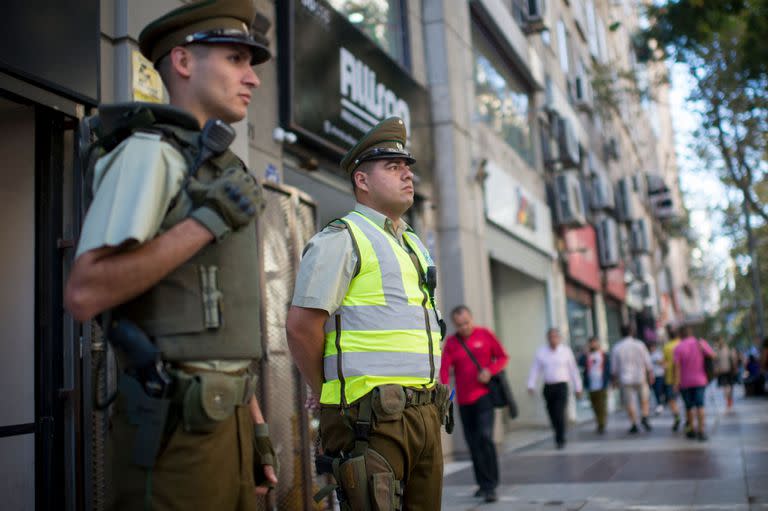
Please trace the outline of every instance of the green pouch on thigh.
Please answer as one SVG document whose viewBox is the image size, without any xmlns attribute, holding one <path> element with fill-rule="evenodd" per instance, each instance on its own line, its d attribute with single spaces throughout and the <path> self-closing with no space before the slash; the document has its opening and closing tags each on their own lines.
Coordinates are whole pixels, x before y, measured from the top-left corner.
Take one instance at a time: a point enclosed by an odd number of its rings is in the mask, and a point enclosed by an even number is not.
<svg viewBox="0 0 768 511">
<path fill-rule="evenodd" d="M 368 489 L 365 456 L 357 456 L 345 460 L 338 465 L 337 471 L 334 475 L 338 483 L 342 488 L 346 497 L 349 510 L 357 511 L 368 511 L 371 509 Z"/>
<path fill-rule="evenodd" d="M 376 451 L 369 448 L 366 457 L 366 468 L 367 472 L 370 476 L 369 482 L 371 505 L 373 511 L 397 511 L 401 509 L 401 498 L 402 494 L 400 482 L 395 479 L 391 466 L 383 456 Z"/>
<path fill-rule="evenodd" d="M 372 403 L 372 407 L 376 420 L 380 422 L 386 422 L 400 419 L 405 408 L 406 402 L 405 392 L 402 386 L 398 385 L 390 384 L 376 387 L 373 392 Z"/>
<path fill-rule="evenodd" d="M 191 380 L 184 394 L 182 412 L 184 430 L 193 433 L 209 433 L 215 430 L 219 423 L 227 419 L 234 413 L 235 407 L 242 399 L 242 380 L 227 375 L 212 373 L 195 375 Z"/>
</svg>

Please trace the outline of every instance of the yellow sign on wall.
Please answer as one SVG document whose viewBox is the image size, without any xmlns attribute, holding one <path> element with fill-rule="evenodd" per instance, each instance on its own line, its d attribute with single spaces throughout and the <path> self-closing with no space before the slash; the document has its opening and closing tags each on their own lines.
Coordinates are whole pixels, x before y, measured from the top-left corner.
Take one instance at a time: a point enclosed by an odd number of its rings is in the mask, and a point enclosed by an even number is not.
<svg viewBox="0 0 768 511">
<path fill-rule="evenodd" d="M 162 81 L 159 74 L 155 69 L 152 63 L 148 60 L 137 50 L 132 50 L 132 93 L 134 101 L 141 101 L 158 103 L 162 103 L 164 95 Z"/>
</svg>

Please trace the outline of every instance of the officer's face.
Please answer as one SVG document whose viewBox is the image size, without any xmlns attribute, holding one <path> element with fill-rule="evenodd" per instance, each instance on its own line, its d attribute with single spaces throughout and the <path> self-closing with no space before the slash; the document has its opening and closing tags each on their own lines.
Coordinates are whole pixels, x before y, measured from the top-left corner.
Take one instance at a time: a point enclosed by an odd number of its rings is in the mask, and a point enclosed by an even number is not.
<svg viewBox="0 0 768 511">
<path fill-rule="evenodd" d="M 462 311 L 452 316 L 452 320 L 456 329 L 457 333 L 463 338 L 467 338 L 471 335 L 474 328 L 473 322 L 473 318 L 470 312 L 466 310 L 462 310 Z"/>
<path fill-rule="evenodd" d="M 232 44 L 207 44 L 208 51 L 199 55 L 193 55 L 193 64 L 191 78 L 192 93 L 199 104 L 200 108 L 207 119 L 215 118 L 231 123 L 244 119 L 247 114 L 247 108 L 252 96 L 252 90 L 261 84 L 251 65 L 251 53 L 247 46 Z"/>
<path fill-rule="evenodd" d="M 557 330 L 553 329 L 548 332 L 547 337 L 549 345 L 553 349 L 559 345 L 561 340 L 559 331 Z"/>
<path fill-rule="evenodd" d="M 387 213 L 391 212 L 399 216 L 410 208 L 414 200 L 413 173 L 405 159 L 398 159 L 374 160 L 367 171 L 362 173 L 356 182 L 358 187 L 367 192 L 368 199 L 373 207 Z"/>
</svg>

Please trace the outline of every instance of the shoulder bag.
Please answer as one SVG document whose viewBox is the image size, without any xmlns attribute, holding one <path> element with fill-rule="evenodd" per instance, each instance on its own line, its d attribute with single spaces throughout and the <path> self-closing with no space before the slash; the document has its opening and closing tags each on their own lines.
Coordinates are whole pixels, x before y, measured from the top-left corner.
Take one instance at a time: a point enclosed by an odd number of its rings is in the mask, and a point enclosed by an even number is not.
<svg viewBox="0 0 768 511">
<path fill-rule="evenodd" d="M 700 340 L 697 340 L 697 344 L 701 353 L 703 357 L 703 364 L 708 383 L 714 379 L 715 375 L 715 362 L 714 358 L 709 356 L 705 351 L 702 346 Z"/>
<path fill-rule="evenodd" d="M 492 403 L 495 408 L 502 408 L 507 407 L 510 418 L 515 419 L 518 414 L 518 409 L 513 395 L 506 378 L 504 370 L 500 370 L 497 374 L 493 375 L 487 385 Z M 457 333 L 456 337 L 475 365 L 480 373 L 483 369 L 462 338 Z"/>
</svg>

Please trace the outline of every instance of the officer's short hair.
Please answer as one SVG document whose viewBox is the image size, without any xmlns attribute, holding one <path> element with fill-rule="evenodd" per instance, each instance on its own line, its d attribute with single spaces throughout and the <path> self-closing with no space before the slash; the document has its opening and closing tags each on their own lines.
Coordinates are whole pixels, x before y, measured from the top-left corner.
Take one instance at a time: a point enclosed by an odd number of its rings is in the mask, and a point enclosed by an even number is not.
<svg viewBox="0 0 768 511">
<path fill-rule="evenodd" d="M 171 61 L 170 52 L 161 58 L 155 63 L 155 67 L 159 74 L 164 84 L 168 87 L 170 82 L 171 74 Z M 198 58 L 203 58 L 207 56 L 211 48 L 211 45 L 201 44 L 191 44 L 183 46 Z"/>
<path fill-rule="evenodd" d="M 454 317 L 466 311 L 470 314 L 471 314 L 471 310 L 466 305 L 462 304 L 460 304 L 452 309 L 451 313 L 451 317 Z"/>
<path fill-rule="evenodd" d="M 622 324 L 620 328 L 620 332 L 622 337 L 627 337 L 633 335 L 633 329 L 631 325 L 629 324 Z"/>
<path fill-rule="evenodd" d="M 373 168 L 373 166 L 377 160 L 370 160 L 368 161 L 363 161 L 351 172 L 350 176 L 350 180 L 352 188 L 353 193 L 356 191 L 357 187 L 355 180 L 355 176 L 357 172 L 361 172 L 366 173 Z"/>
</svg>

